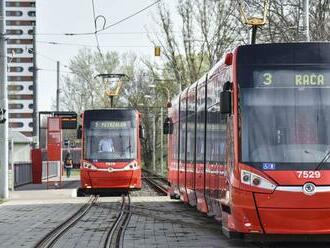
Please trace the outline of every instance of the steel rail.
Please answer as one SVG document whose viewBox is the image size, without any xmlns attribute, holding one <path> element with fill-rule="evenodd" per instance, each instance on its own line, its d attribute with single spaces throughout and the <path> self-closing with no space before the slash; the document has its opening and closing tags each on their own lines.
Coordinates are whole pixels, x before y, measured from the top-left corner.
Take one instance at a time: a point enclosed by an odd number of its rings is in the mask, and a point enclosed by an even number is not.
<svg viewBox="0 0 330 248">
<path fill-rule="evenodd" d="M 168 183 L 166 179 L 163 178 L 165 177 L 158 176 L 154 174 L 149 171 L 144 169 L 143 171 L 143 175 L 142 179 L 150 186 L 159 193 L 163 195 L 167 195 L 167 192 L 168 188 L 159 182 L 157 181 L 159 180 L 167 184 L 168 186 Z M 150 175 L 152 176 L 149 176 Z"/>
<path fill-rule="evenodd" d="M 163 175 L 156 174 L 153 172 L 144 168 L 142 168 L 143 173 L 147 173 L 148 175 L 152 175 L 147 177 L 152 178 L 156 178 L 161 181 L 168 185 L 169 185 L 169 183 L 166 177 L 162 176 Z"/>
<path fill-rule="evenodd" d="M 115 221 L 108 231 L 105 243 L 104 244 L 104 248 L 106 248 L 123 247 L 123 243 L 124 233 L 129 221 L 131 216 L 130 209 L 130 196 L 128 193 L 127 198 L 127 203 L 126 201 L 126 197 L 124 194 L 122 197 L 122 202 L 121 206 L 120 211 Z"/>
<path fill-rule="evenodd" d="M 84 216 L 97 201 L 99 197 L 100 196 L 91 196 L 86 204 L 85 204 L 77 211 L 71 216 L 51 231 L 38 242 L 35 246 L 35 248 L 44 248 L 53 247 L 54 245 L 59 239 L 61 237 L 72 227 Z"/>
<path fill-rule="evenodd" d="M 151 178 L 147 177 L 143 177 L 143 180 L 150 186 L 160 194 L 166 196 L 167 194 L 167 188 L 162 185 L 155 180 Z"/>
</svg>

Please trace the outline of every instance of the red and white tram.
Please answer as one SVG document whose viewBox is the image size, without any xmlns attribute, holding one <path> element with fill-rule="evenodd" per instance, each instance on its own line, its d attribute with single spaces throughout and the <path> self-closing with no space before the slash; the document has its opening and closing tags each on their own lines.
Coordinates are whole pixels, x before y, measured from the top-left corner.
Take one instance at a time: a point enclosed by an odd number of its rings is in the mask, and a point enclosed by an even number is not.
<svg viewBox="0 0 330 248">
<path fill-rule="evenodd" d="M 224 232 L 229 235 L 234 233 L 253 234 L 330 234 L 330 147 L 330 43 L 291 43 L 289 44 L 263 44 L 240 46 L 235 49 L 233 53 L 229 53 L 198 81 L 187 88 L 174 99 L 167 124 L 169 124 L 169 179 L 171 186 L 170 195 L 179 197 L 184 201 L 196 206 L 200 211 L 214 216 L 221 221 Z"/>
<path fill-rule="evenodd" d="M 87 192 L 120 191 L 137 190 L 141 189 L 141 146 L 140 142 L 141 134 L 140 115 L 138 111 L 131 109 L 99 109 L 97 110 L 87 110 L 82 115 L 82 154 L 81 169 L 80 173 L 81 177 L 81 187 L 79 192 Z"/>
</svg>

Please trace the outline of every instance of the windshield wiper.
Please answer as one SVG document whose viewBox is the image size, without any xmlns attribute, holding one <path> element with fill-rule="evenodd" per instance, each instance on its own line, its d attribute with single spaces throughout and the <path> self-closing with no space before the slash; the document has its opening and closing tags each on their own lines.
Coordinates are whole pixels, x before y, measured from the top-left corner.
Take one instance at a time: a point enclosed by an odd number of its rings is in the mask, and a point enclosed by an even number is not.
<svg viewBox="0 0 330 248">
<path fill-rule="evenodd" d="M 131 140 L 129 135 L 129 143 L 128 150 L 129 148 L 130 157 L 130 159 L 132 154 L 130 153 L 132 153 L 131 148 Z"/>
<path fill-rule="evenodd" d="M 330 149 L 321 161 L 317 166 L 315 169 L 316 170 L 322 169 L 321 168 L 329 158 L 330 156 Z"/>
</svg>

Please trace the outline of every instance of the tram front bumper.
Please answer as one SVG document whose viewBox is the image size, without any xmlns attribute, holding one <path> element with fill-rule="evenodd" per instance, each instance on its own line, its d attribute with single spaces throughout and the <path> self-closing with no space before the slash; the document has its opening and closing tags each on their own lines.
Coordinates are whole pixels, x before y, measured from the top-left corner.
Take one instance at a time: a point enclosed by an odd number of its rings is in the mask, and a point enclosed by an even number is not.
<svg viewBox="0 0 330 248">
<path fill-rule="evenodd" d="M 330 209 L 290 209 L 258 208 L 261 223 L 266 234 L 330 234 Z"/>
<path fill-rule="evenodd" d="M 281 192 L 276 190 L 272 193 L 255 193 L 233 188 L 231 192 L 232 199 L 231 212 L 228 216 L 228 227 L 229 231 L 250 234 L 265 234 L 294 235 L 306 234 L 311 235 L 321 235 L 330 234 L 330 193 L 318 193 L 312 196 L 308 196 L 297 192 Z"/>
<path fill-rule="evenodd" d="M 263 229 L 266 234 L 330 234 L 330 196 L 329 192 L 325 193 L 317 193 L 314 195 L 306 195 L 301 192 L 285 192 L 276 190 L 271 194 L 261 194 L 255 193 L 255 199 L 259 217 Z"/>
<path fill-rule="evenodd" d="M 81 171 L 81 185 L 83 188 L 100 189 L 141 189 L 141 170 L 131 170 L 129 171 L 112 172 L 104 171 Z"/>
</svg>

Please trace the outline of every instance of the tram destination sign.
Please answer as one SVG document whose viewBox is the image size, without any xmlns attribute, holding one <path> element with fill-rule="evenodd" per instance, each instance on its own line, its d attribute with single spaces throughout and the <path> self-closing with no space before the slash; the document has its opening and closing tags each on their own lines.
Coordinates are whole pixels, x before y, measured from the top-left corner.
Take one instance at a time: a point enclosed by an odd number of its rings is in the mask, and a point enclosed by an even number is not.
<svg viewBox="0 0 330 248">
<path fill-rule="evenodd" d="M 117 129 L 128 128 L 130 126 L 128 121 L 92 121 L 91 124 L 91 128 L 96 129 Z"/>
<path fill-rule="evenodd" d="M 253 81 L 254 87 L 261 88 L 323 88 L 330 88 L 330 70 L 323 70 L 317 69 L 319 70 L 263 70 L 253 71 Z"/>
<path fill-rule="evenodd" d="M 60 117 L 61 123 L 61 129 L 77 129 L 77 113 L 73 112 L 53 112 L 53 115 L 56 117 Z"/>
</svg>

